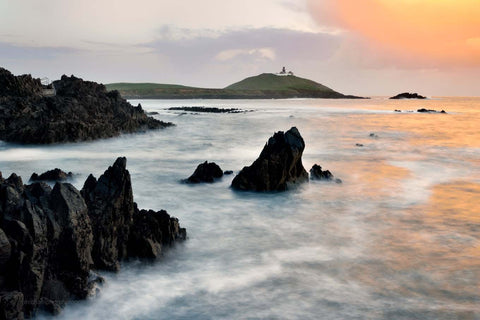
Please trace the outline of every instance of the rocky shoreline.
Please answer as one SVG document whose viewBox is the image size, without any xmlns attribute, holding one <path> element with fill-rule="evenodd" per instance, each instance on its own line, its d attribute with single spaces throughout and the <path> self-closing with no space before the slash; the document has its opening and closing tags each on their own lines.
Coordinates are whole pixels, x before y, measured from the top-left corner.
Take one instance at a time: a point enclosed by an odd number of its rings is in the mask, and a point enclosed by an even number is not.
<svg viewBox="0 0 480 320">
<path fill-rule="evenodd" d="M 160 121 L 148 116 L 140 105 L 134 107 L 119 95 L 118 91 L 107 91 L 104 85 L 80 79 L 73 76 L 62 76 L 61 79 L 53 82 L 54 95 L 44 95 L 44 88 L 41 83 L 40 79 L 33 78 L 29 75 L 14 76 L 7 70 L 0 67 L 0 139 L 9 142 L 32 144 L 43 144 L 72 142 L 92 140 L 117 136 L 123 133 L 131 133 L 148 130 L 165 128 L 174 124 Z"/>
<path fill-rule="evenodd" d="M 53 188 L 42 182 L 24 185 L 21 178 L 14 173 L 7 179 L 0 177 L 0 319 L 20 319 L 32 317 L 39 311 L 57 314 L 69 299 L 83 299 L 95 293 L 97 285 L 104 280 L 93 271 L 98 270 L 119 271 L 121 262 L 133 258 L 154 259 L 161 255 L 163 250 L 177 241 L 186 239 L 186 230 L 180 227 L 178 219 L 172 217 L 165 211 L 139 210 L 133 199 L 132 187 L 129 173 L 126 167 L 126 158 L 118 158 L 98 180 L 90 174 L 81 191 L 68 183 L 56 183 Z"/>
</svg>

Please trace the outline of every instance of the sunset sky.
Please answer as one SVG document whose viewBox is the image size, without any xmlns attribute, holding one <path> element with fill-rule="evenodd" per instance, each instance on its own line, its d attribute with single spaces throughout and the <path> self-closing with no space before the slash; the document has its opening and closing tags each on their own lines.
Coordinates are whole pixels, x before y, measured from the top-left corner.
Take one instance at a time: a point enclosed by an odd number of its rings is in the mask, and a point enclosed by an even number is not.
<svg viewBox="0 0 480 320">
<path fill-rule="evenodd" d="M 105 83 L 118 81 L 175 83 L 203 87 L 224 87 L 245 77 L 265 72 L 278 72 L 283 65 L 299 76 L 309 78 L 343 93 L 363 95 L 391 95 L 406 91 L 412 91 L 431 96 L 480 96 L 478 81 L 480 77 L 480 5 L 478 0 L 213 0 L 185 0 L 181 1 L 159 0 L 52 0 L 48 1 L 28 0 L 0 0 L 0 65 L 10 70 L 15 74 L 30 73 L 37 77 L 59 78 L 63 74 L 74 74 L 83 78 Z"/>
</svg>

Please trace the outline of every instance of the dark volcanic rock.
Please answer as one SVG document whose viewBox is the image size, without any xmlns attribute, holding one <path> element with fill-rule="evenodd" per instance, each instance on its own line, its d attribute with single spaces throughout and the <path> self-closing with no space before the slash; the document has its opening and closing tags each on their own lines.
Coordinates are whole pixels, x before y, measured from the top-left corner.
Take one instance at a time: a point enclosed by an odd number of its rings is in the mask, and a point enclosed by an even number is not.
<svg viewBox="0 0 480 320">
<path fill-rule="evenodd" d="M 321 166 L 314 164 L 310 170 L 310 179 L 313 180 L 325 180 L 330 181 L 334 180 L 337 183 L 342 183 L 341 179 L 335 179 L 333 175 L 329 170 L 325 170 L 323 171 Z"/>
<path fill-rule="evenodd" d="M 217 164 L 213 162 L 210 163 L 206 161 L 203 163 L 199 164 L 193 174 L 189 178 L 183 181 L 190 183 L 203 183 L 201 182 L 213 183 L 217 179 L 223 177 L 223 172 L 221 168 Z"/>
<path fill-rule="evenodd" d="M 420 109 L 418 109 L 417 112 L 422 113 L 439 113 L 446 114 L 446 112 L 444 110 L 438 111 L 432 109 L 428 109 L 422 108 Z"/>
<path fill-rule="evenodd" d="M 251 166 L 243 168 L 237 176 L 232 180 L 232 187 L 239 190 L 264 191 L 282 191 L 286 190 L 293 185 L 308 181 L 308 174 L 304 168 L 301 159 L 305 145 L 304 141 L 296 127 L 293 127 L 285 133 L 281 131 L 275 133 L 268 141 L 257 160 L 255 160 Z"/>
<path fill-rule="evenodd" d="M 333 176 L 329 170 L 322 171 L 322 167 L 316 164 L 314 164 L 310 170 L 310 179 L 313 180 L 332 180 L 333 178 Z"/>
<path fill-rule="evenodd" d="M 397 95 L 393 97 L 390 97 L 390 99 L 426 99 L 426 97 L 424 96 L 422 96 L 417 93 L 410 93 L 406 92 Z"/>
<path fill-rule="evenodd" d="M 114 271 L 119 270 L 119 260 L 127 258 L 127 242 L 133 219 L 134 207 L 133 196 L 130 175 L 126 167 L 126 158 L 118 158 L 112 166 L 97 180 L 91 175 L 87 179 L 82 190 L 82 194 L 88 206 L 88 212 L 92 225 L 94 237 L 94 244 L 92 254 L 94 262 L 96 268 Z"/>
<path fill-rule="evenodd" d="M 129 244 L 129 256 L 133 257 L 148 258 L 153 259 L 158 257 L 162 252 L 162 246 L 171 246 L 175 240 L 186 240 L 186 229 L 179 227 L 178 219 L 172 217 L 164 210 L 156 212 L 152 210 L 139 210 L 135 207 L 134 220 L 128 244 Z"/>
<path fill-rule="evenodd" d="M 23 308 L 24 302 L 24 298 L 22 293 L 17 291 L 13 291 L 9 292 L 0 292 L 0 319 L 5 320 L 23 320 L 24 318 Z"/>
<path fill-rule="evenodd" d="M 0 68 L 0 140 L 23 143 L 41 144 L 90 140 L 117 136 L 123 133 L 130 133 L 150 129 L 163 128 L 172 125 L 147 116 L 141 107 L 134 107 L 120 96 L 117 91 L 107 92 L 104 85 L 82 80 L 73 76 L 69 77 L 63 75 L 61 79 L 52 83 L 56 90 L 56 95 L 48 97 L 42 95 L 42 88 L 39 79 L 33 79 L 29 76 L 14 76 L 5 69 Z M 7 84 L 2 86 L 2 82 Z"/>
<path fill-rule="evenodd" d="M 60 169 L 56 168 L 55 169 L 47 171 L 39 175 L 35 173 L 34 172 L 30 178 L 30 181 L 64 181 L 73 176 L 73 173 L 71 172 L 66 173 Z"/>
<path fill-rule="evenodd" d="M 14 174 L 7 179 L 0 178 L 0 319 L 21 319 L 31 317 L 39 310 L 57 314 L 69 299 L 84 299 L 92 294 L 101 279 L 92 275 L 92 267 L 111 270 L 118 270 L 120 260 L 129 257 L 156 257 L 161 251 L 162 246 L 170 246 L 174 241 L 186 238 L 186 231 L 180 227 L 177 219 L 169 216 L 165 211 L 139 211 L 134 203 L 129 173 L 126 169 L 126 158 L 118 158 L 114 165 L 107 170 L 97 181 L 93 176 L 89 176 L 81 193 L 69 183 L 56 183 L 53 189 L 43 182 L 23 185 L 21 178 Z"/>
</svg>

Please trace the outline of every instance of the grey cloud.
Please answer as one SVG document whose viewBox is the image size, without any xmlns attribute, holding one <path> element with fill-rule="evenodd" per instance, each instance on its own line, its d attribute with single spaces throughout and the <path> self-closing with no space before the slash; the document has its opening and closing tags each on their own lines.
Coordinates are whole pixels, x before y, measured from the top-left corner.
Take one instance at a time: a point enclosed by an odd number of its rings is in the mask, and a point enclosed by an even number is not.
<svg viewBox="0 0 480 320">
<path fill-rule="evenodd" d="M 46 47 L 24 46 L 20 46 L 16 45 L 6 42 L 0 42 L 0 59 L 31 60 L 35 59 L 42 60 L 49 60 L 57 58 L 58 56 L 80 52 L 81 50 L 73 48 L 67 47 Z"/>
</svg>

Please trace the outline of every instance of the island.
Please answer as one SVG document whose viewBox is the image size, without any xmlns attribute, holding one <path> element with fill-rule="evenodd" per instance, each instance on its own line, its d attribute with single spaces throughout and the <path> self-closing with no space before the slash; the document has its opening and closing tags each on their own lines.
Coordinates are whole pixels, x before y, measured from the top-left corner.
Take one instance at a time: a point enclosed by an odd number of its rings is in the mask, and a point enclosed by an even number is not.
<svg viewBox="0 0 480 320">
<path fill-rule="evenodd" d="M 247 78 L 221 89 L 209 88 L 201 88 L 170 84 L 144 83 L 113 83 L 105 85 L 108 90 L 117 90 L 123 98 L 128 99 L 275 99 L 298 98 L 317 98 L 340 99 L 362 99 L 364 98 L 351 95 L 345 95 L 314 81 L 296 76 L 291 72 L 287 73 L 265 73 Z"/>
</svg>

